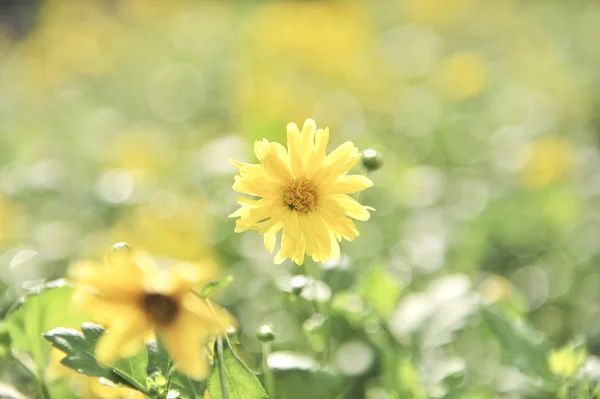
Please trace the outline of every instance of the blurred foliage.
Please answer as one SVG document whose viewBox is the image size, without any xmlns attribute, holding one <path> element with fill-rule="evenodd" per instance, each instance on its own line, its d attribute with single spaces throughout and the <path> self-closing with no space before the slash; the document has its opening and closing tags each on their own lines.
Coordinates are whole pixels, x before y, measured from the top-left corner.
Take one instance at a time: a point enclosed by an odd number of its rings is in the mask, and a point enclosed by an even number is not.
<svg viewBox="0 0 600 399">
<path fill-rule="evenodd" d="M 353 1 L 331 0 L 243 1 L 51 0 L 6 2 L 0 18 L 0 316 L 21 296 L 35 300 L 40 282 L 64 276 L 68 265 L 80 259 L 102 259 L 105 249 L 119 240 L 162 257 L 189 260 L 203 264 L 217 280 L 232 274 L 236 278 L 215 295 L 239 319 L 239 355 L 253 368 L 259 364 L 260 343 L 254 335 L 258 326 L 269 322 L 277 333 L 274 349 L 322 355 L 323 349 L 303 324 L 330 303 L 332 309 L 319 326 L 332 331 L 332 368 L 340 372 L 326 382 L 336 389 L 342 374 L 349 378 L 344 398 L 446 397 L 479 399 L 529 397 L 545 398 L 566 386 L 590 391 L 600 377 L 600 300 L 599 245 L 600 152 L 598 141 L 600 3 L 593 1 L 439 0 Z M 362 149 L 373 148 L 384 154 L 386 164 L 370 176 L 376 184 L 361 200 L 377 209 L 370 221 L 360 224 L 361 237 L 343 247 L 344 261 L 322 266 L 321 275 L 294 292 L 292 277 L 305 271 L 289 263 L 275 267 L 256 234 L 233 235 L 233 222 L 226 217 L 236 208 L 229 158 L 252 161 L 252 141 L 262 138 L 284 142 L 286 123 L 311 118 L 330 128 L 332 146 L 351 139 Z M 23 370 L 10 367 L 0 339 L 0 368 L 10 396 L 13 386 L 26 393 L 34 392 Z M 36 334 L 35 368 L 48 361 L 49 347 L 39 334 L 37 321 L 25 325 Z M 288 372 L 290 384 L 302 384 L 304 374 Z M 548 348 L 568 348 L 581 337 L 586 351 Z M 56 308 L 66 312 L 59 297 Z M 38 314 L 40 324 L 51 320 Z"/>
</svg>

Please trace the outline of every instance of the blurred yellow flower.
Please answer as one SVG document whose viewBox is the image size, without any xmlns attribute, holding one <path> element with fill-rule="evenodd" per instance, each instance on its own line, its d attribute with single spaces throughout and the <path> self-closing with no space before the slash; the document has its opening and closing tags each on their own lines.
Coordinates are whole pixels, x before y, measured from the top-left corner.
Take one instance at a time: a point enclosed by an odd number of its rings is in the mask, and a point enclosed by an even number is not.
<svg viewBox="0 0 600 399">
<path fill-rule="evenodd" d="M 583 365 L 586 359 L 586 352 L 584 348 L 575 349 L 571 346 L 567 346 L 558 350 L 552 350 L 548 357 L 548 362 L 551 372 L 555 375 L 564 378 L 572 378 Z"/>
<path fill-rule="evenodd" d="M 84 374 L 80 373 L 61 364 L 60 360 L 64 357 L 64 353 L 58 350 L 53 348 L 50 357 L 50 363 L 46 371 L 47 378 L 51 380 L 65 378 L 75 386 L 78 390 L 79 397 L 82 399 L 143 399 L 145 396 L 140 392 L 136 390 L 117 386 L 111 386 L 101 383 L 98 377 L 90 377 Z"/>
<path fill-rule="evenodd" d="M 572 166 L 574 155 L 574 150 L 572 146 L 569 142 L 556 138 L 544 138 L 532 143 L 528 160 L 521 170 L 521 177 L 525 185 L 536 188 L 543 187 L 561 180 L 570 170 Z"/>
<path fill-rule="evenodd" d="M 407 20 L 422 23 L 441 24 L 452 20 L 469 9 L 475 3 L 474 0 L 456 0 L 452 1 L 444 0 L 402 0 L 404 15 Z"/>
<path fill-rule="evenodd" d="M 80 263 L 71 270 L 70 276 L 76 284 L 77 289 L 74 299 L 75 303 L 91 312 L 95 320 L 109 327 L 108 331 L 100 340 L 96 349 L 96 355 L 102 363 L 111 364 L 120 357 L 130 356 L 138 351 L 148 333 L 153 330 L 163 342 L 181 371 L 195 378 L 204 378 L 207 372 L 207 362 L 203 352 L 203 347 L 210 337 L 224 333 L 229 323 L 224 312 L 211 306 L 207 301 L 196 294 L 191 290 L 207 280 L 197 265 L 187 264 L 178 264 L 167 270 L 160 270 L 148 255 L 122 250 L 115 252 L 109 252 L 104 266 L 90 263 Z"/>
<path fill-rule="evenodd" d="M 91 0 L 90 1 L 69 3 L 61 1 L 42 2 L 36 30 L 20 45 L 20 67 L 18 72 L 21 76 L 22 84 L 35 95 L 42 91 L 70 83 L 82 76 L 97 76 L 108 72 L 121 60 L 124 49 L 128 47 L 128 42 L 125 27 L 109 15 L 105 6 L 101 1 Z"/>
<path fill-rule="evenodd" d="M 442 88 L 447 95 L 454 99 L 466 99 L 475 97 L 483 91 L 486 85 L 487 78 L 485 65 L 481 56 L 475 53 L 469 52 L 459 52 L 449 57 L 441 64 L 440 77 Z"/>
<path fill-rule="evenodd" d="M 344 238 L 350 241 L 360 234 L 351 218 L 364 221 L 369 219 L 372 208 L 363 206 L 348 195 L 373 186 L 371 180 L 362 175 L 345 175 L 358 161 L 361 156 L 352 142 L 345 142 L 326 157 L 326 149 L 329 139 L 329 129 L 317 129 L 313 119 L 307 119 L 301 132 L 293 122 L 287 125 L 288 150 L 280 144 L 264 140 L 255 142 L 254 150 L 261 164 L 247 164 L 231 161 L 239 169 L 232 189 L 241 193 L 261 198 L 237 197 L 241 207 L 229 217 L 238 217 L 235 231 L 256 230 L 263 234 L 266 249 L 273 252 L 278 232 L 282 230 L 281 248 L 275 257 L 275 263 L 279 264 L 289 257 L 299 265 L 303 265 L 305 253 L 316 261 L 324 261 L 331 257 L 336 259 L 340 256 L 339 242 Z"/>
<path fill-rule="evenodd" d="M 232 86 L 236 105 L 241 111 L 239 116 L 244 123 L 252 125 L 267 121 L 286 121 L 298 115 L 311 113 L 321 98 L 332 91 L 338 90 L 354 94 L 368 92 L 365 101 L 380 102 L 382 67 L 374 50 L 377 46 L 368 11 L 361 2 L 329 1 L 264 2 L 245 18 L 240 33 L 239 65 L 243 67 L 237 76 L 238 82 Z M 386 81 L 385 90 L 391 85 Z"/>
<path fill-rule="evenodd" d="M 492 275 L 481 283 L 480 291 L 482 296 L 487 302 L 495 304 L 502 303 L 509 299 L 511 290 L 510 282 L 505 278 L 501 276 L 497 275 Z"/>
</svg>

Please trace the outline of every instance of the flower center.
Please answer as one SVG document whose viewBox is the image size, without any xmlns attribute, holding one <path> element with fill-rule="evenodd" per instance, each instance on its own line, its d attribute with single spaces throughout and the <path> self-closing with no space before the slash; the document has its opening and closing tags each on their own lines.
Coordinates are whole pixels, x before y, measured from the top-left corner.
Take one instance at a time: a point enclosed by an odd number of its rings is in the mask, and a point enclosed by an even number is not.
<svg viewBox="0 0 600 399">
<path fill-rule="evenodd" d="M 179 306 L 176 300 L 168 296 L 154 293 L 155 294 L 145 294 L 142 299 L 142 305 L 147 314 L 149 315 L 156 324 L 163 325 L 169 325 L 176 317 L 179 310 Z"/>
<path fill-rule="evenodd" d="M 317 204 L 319 193 L 318 195 L 318 190 L 314 183 L 308 179 L 304 178 L 301 178 L 293 181 L 283 190 L 283 200 L 286 206 L 290 209 L 302 213 L 306 213 L 315 209 Z"/>
</svg>

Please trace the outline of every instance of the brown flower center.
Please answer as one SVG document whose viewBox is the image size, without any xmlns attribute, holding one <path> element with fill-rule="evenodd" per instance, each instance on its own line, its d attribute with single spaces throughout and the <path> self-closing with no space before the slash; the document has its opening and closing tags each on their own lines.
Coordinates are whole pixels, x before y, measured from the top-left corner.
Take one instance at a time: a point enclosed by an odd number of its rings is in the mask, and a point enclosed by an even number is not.
<svg viewBox="0 0 600 399">
<path fill-rule="evenodd" d="M 319 194 L 316 185 L 308 179 L 304 178 L 300 178 L 292 181 L 283 191 L 283 200 L 286 206 L 290 209 L 301 213 L 305 213 L 312 211 L 316 208 Z"/>
<path fill-rule="evenodd" d="M 179 311 L 179 303 L 174 299 L 165 295 L 153 293 L 154 294 L 145 294 L 142 299 L 142 306 L 145 311 L 157 325 L 168 325 L 175 319 Z"/>
</svg>

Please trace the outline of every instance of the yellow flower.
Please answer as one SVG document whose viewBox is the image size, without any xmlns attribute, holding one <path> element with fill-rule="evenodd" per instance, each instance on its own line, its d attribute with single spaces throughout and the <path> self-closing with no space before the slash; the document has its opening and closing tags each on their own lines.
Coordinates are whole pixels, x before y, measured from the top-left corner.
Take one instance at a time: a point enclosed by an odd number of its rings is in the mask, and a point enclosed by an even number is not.
<svg viewBox="0 0 600 399">
<path fill-rule="evenodd" d="M 575 150 L 570 142 L 557 138 L 549 138 L 540 139 L 532 143 L 529 158 L 521 170 L 521 176 L 525 185 L 536 188 L 541 188 L 562 180 L 572 169 L 575 154 Z"/>
<path fill-rule="evenodd" d="M 348 195 L 372 186 L 372 181 L 362 175 L 345 175 L 358 161 L 361 156 L 352 142 L 345 142 L 326 157 L 326 148 L 329 138 L 329 129 L 317 129 L 313 119 L 307 119 L 301 132 L 293 122 L 287 125 L 288 150 L 280 144 L 264 140 L 255 142 L 254 150 L 261 164 L 247 164 L 231 161 L 239 169 L 232 189 L 238 192 L 260 198 L 237 197 L 241 207 L 229 217 L 238 217 L 235 231 L 255 230 L 264 235 L 265 246 L 271 253 L 274 249 L 278 233 L 282 229 L 281 248 L 275 257 L 275 264 L 281 264 L 286 258 L 290 258 L 299 265 L 303 264 L 305 254 L 317 261 L 324 261 L 331 257 L 336 260 L 340 255 L 339 242 L 344 238 L 350 241 L 360 234 L 351 218 L 364 221 L 369 219 L 372 208 L 363 206 Z"/>
<path fill-rule="evenodd" d="M 567 346 L 559 350 L 552 350 L 548 357 L 548 361 L 551 372 L 555 375 L 560 377 L 567 378 L 574 376 L 577 371 L 582 367 L 586 359 L 586 352 L 584 348 L 575 349 L 571 346 Z"/>
<path fill-rule="evenodd" d="M 442 63 L 440 73 L 440 77 L 442 88 L 449 97 L 460 100 L 477 97 L 485 88 L 487 83 L 486 68 L 483 60 L 481 56 L 475 53 L 469 52 L 460 52 L 451 56 Z"/>
<path fill-rule="evenodd" d="M 205 279 L 197 265 L 187 264 L 178 264 L 167 270 L 160 270 L 148 255 L 122 250 L 109 253 L 104 266 L 88 263 L 82 263 L 73 268 L 70 274 L 77 286 L 74 301 L 91 312 L 95 320 L 108 327 L 108 331 L 100 340 L 96 349 L 96 355 L 101 363 L 111 364 L 119 357 L 131 356 L 139 350 L 146 336 L 153 331 L 163 342 L 180 370 L 196 379 L 205 377 L 207 370 L 207 363 L 203 351 L 203 347 L 210 337 L 224 333 L 228 324 L 226 314 L 192 292 L 192 288 L 197 286 Z"/>
</svg>

